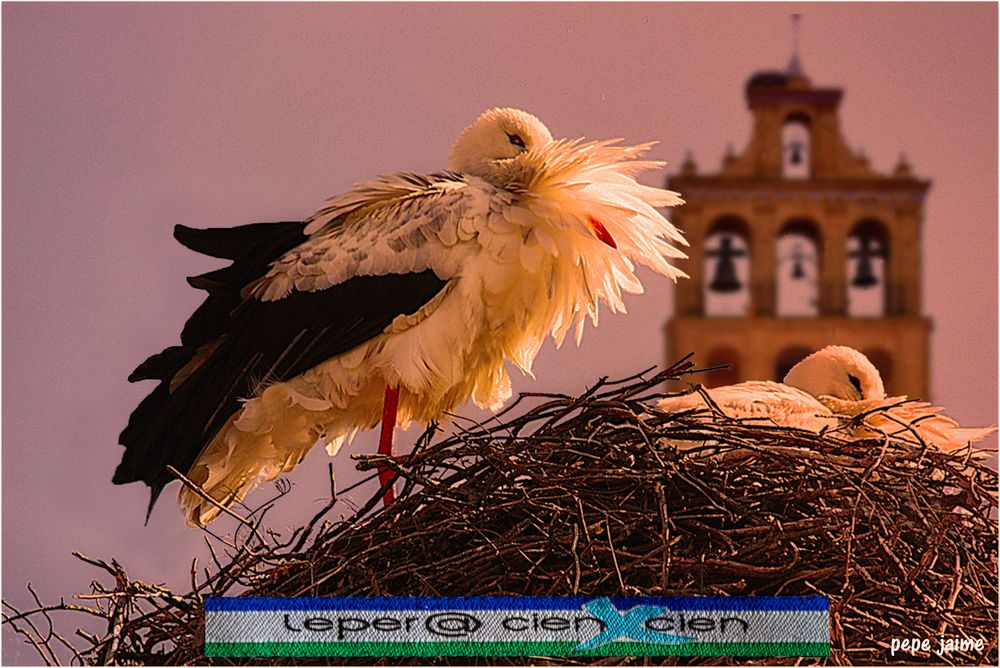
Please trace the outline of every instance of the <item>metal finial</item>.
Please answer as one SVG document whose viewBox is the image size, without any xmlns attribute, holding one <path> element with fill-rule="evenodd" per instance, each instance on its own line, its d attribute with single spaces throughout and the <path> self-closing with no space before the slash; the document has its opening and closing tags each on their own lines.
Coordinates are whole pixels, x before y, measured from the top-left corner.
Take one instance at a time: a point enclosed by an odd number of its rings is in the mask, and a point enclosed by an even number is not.
<svg viewBox="0 0 1000 668">
<path fill-rule="evenodd" d="M 804 74 L 799 58 L 799 47 L 800 27 L 801 15 L 798 13 L 791 14 L 793 37 L 793 46 L 792 55 L 787 69 L 787 73 L 792 76 L 802 77 Z"/>
<path fill-rule="evenodd" d="M 793 55 L 798 56 L 799 50 L 799 37 L 801 14 L 797 13 L 791 15 L 793 31 Z"/>
</svg>

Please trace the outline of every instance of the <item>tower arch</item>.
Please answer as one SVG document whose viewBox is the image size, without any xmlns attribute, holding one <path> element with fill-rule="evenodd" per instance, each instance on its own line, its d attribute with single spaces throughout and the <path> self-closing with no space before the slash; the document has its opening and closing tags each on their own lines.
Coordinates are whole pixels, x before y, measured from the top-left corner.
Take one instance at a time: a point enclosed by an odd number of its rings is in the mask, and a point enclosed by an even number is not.
<svg viewBox="0 0 1000 668">
<path fill-rule="evenodd" d="M 706 366 L 710 367 L 724 365 L 728 365 L 728 368 L 717 369 L 706 374 L 703 383 L 706 387 L 711 388 L 739 383 L 742 376 L 742 358 L 740 352 L 733 347 L 721 346 L 711 350 L 706 358 Z"/>
<path fill-rule="evenodd" d="M 866 348 L 862 351 L 866 356 L 878 370 L 883 382 L 887 394 L 891 396 L 895 393 L 894 389 L 895 381 L 895 366 L 894 357 L 891 352 L 881 347 Z"/>
<path fill-rule="evenodd" d="M 775 243 L 776 271 L 775 275 L 777 311 L 778 317 L 809 317 L 819 315 L 819 291 L 824 241 L 821 226 L 809 217 L 799 216 L 788 219 L 779 230 Z"/>
<path fill-rule="evenodd" d="M 777 382 L 781 382 L 790 369 L 809 355 L 815 351 L 806 345 L 794 344 L 784 348 L 778 352 L 774 360 L 774 372 L 773 379 Z"/>
<path fill-rule="evenodd" d="M 782 124 L 782 149 L 783 153 L 782 168 L 782 176 L 787 179 L 806 179 L 811 175 L 812 147 L 812 122 L 809 114 L 801 110 L 794 110 L 787 113 Z"/>
</svg>

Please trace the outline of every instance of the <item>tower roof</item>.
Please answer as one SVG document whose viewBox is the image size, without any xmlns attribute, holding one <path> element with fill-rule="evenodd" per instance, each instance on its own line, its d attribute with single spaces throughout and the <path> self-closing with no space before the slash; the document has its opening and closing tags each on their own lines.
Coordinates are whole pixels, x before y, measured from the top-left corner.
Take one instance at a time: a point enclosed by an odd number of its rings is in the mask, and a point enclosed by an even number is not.
<svg viewBox="0 0 1000 668">
<path fill-rule="evenodd" d="M 788 83 L 788 77 L 786 73 L 774 70 L 767 70 L 765 71 L 760 71 L 751 76 L 746 85 L 747 89 L 754 88 L 785 88 Z"/>
</svg>

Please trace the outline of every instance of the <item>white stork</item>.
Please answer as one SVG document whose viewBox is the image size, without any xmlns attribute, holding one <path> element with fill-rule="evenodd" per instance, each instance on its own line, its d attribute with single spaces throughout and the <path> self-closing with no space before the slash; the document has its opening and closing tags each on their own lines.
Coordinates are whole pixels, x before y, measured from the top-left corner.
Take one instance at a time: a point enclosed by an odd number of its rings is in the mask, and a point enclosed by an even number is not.
<svg viewBox="0 0 1000 668">
<path fill-rule="evenodd" d="M 613 141 L 555 140 L 538 118 L 516 109 L 491 109 L 463 131 L 454 144 L 448 170 L 426 175 L 400 173 L 378 178 L 333 198 L 307 221 L 200 230 L 177 225 L 174 237 L 191 250 L 232 261 L 229 266 L 188 280 L 209 295 L 184 326 L 181 343 L 147 359 L 131 375 L 129 380 L 157 379 L 161 383 L 137 406 L 119 440 L 126 450 L 112 481 L 119 484 L 142 480 L 152 488 L 151 509 L 175 467 L 223 507 L 240 501 L 253 486 L 294 468 L 320 439 L 332 455 L 357 432 L 382 424 L 380 453 L 391 453 L 395 424 L 434 422 L 470 398 L 476 405 L 496 410 L 512 393 L 505 360 L 527 374 L 546 336 L 560 344 L 573 325 L 578 343 L 586 317 L 597 323 L 599 301 L 623 313 L 622 293 L 643 291 L 633 269 L 639 263 L 675 280 L 685 275 L 667 261 L 685 256 L 676 246 L 687 242 L 655 208 L 683 203 L 676 193 L 636 183 L 635 174 L 664 163 L 636 160 L 652 145 L 622 146 Z M 218 515 L 220 509 L 184 487 L 179 494 L 189 525 L 204 525 Z M 384 486 L 392 476 L 384 469 L 380 476 Z"/>
<path fill-rule="evenodd" d="M 842 417 L 851 418 L 864 415 L 862 422 L 851 430 L 849 437 L 859 439 L 888 434 L 917 443 L 922 441 L 944 450 L 958 449 L 988 436 L 995 428 L 961 428 L 953 419 L 940 414 L 942 408 L 918 401 L 909 401 L 906 396 L 888 397 L 878 370 L 864 354 L 846 346 L 827 346 L 797 363 L 786 375 L 782 384 L 769 381 L 751 381 L 707 390 L 707 394 L 727 416 L 817 432 L 838 426 Z M 706 406 L 703 398 L 699 393 L 663 398 L 658 405 L 664 411 L 675 412 Z"/>
</svg>

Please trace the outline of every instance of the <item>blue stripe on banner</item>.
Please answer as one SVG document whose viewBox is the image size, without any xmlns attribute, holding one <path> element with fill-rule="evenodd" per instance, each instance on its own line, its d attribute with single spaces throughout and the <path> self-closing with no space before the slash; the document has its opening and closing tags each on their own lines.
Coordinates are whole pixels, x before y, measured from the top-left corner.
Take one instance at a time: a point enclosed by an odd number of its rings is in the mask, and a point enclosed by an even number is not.
<svg viewBox="0 0 1000 668">
<path fill-rule="evenodd" d="M 554 597 L 483 596 L 435 598 L 423 597 L 313 597 L 291 598 L 257 597 L 206 597 L 204 609 L 208 612 L 240 611 L 426 610 L 578 610 L 587 602 L 603 597 L 594 596 Z M 827 597 L 805 597 L 785 596 L 763 597 L 608 597 L 619 611 L 642 605 L 654 605 L 670 610 L 768 611 L 827 611 L 829 606 Z"/>
</svg>

